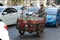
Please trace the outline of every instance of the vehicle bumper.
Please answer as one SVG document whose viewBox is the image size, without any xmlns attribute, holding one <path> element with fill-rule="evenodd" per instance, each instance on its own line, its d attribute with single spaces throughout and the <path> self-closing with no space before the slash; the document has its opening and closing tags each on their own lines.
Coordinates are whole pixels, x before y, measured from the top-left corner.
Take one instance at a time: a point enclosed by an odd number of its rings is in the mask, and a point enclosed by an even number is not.
<svg viewBox="0 0 60 40">
<path fill-rule="evenodd" d="M 46 25 L 52 25 L 50 26 L 55 25 L 56 25 L 56 22 L 46 22 Z"/>
</svg>

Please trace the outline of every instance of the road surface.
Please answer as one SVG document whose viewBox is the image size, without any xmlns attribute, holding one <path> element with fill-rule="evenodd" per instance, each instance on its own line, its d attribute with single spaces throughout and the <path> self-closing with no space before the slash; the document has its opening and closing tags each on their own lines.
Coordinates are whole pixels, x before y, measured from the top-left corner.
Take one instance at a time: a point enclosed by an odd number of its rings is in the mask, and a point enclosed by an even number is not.
<svg viewBox="0 0 60 40">
<path fill-rule="evenodd" d="M 9 36 L 11 40 L 60 40 L 60 28 L 46 28 L 45 27 L 44 32 L 42 37 L 38 37 L 37 38 L 36 33 L 30 34 L 26 32 L 25 34 L 21 36 L 16 28 L 15 27 L 17 26 L 12 26 L 8 28 Z"/>
</svg>

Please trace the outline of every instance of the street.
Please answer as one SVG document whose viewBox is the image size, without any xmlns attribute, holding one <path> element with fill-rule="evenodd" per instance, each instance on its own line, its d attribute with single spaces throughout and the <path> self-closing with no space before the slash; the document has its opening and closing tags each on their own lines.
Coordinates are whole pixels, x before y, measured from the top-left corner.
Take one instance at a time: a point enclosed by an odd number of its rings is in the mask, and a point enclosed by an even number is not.
<svg viewBox="0 0 60 40">
<path fill-rule="evenodd" d="M 18 30 L 14 27 L 16 26 L 12 26 L 8 28 L 9 35 L 11 40 L 60 40 L 60 28 L 55 28 L 57 27 L 53 28 L 46 28 L 45 27 L 44 32 L 42 37 L 38 37 L 34 34 L 36 33 L 30 34 L 26 32 L 24 35 L 21 36 L 21 34 L 20 36 Z"/>
<path fill-rule="evenodd" d="M 0 26 L 1 26 L 0 33 L 0 40 L 60 40 L 60 27 L 57 26 L 60 26 L 60 0 L 0 0 L 0 23 L 1 21 Z M 19 32 L 17 28 L 19 28 L 20 29 Z M 42 32 L 42 36 L 38 34 L 41 34 Z M 46 26 L 45 29 L 44 28 L 44 26 Z M 30 33 L 26 32 L 29 31 Z M 31 33 L 32 31 L 34 33 Z M 13 24 L 15 25 L 10 25 Z M 18 27 L 16 28 L 17 25 Z M 44 30 L 44 32 L 42 31 Z M 20 35 L 19 33 L 20 31 Z M 9 32 L 9 36 L 8 34 Z M 37 32 L 37 36 L 36 34 Z M 39 36 L 41 37 L 38 37 Z"/>
</svg>

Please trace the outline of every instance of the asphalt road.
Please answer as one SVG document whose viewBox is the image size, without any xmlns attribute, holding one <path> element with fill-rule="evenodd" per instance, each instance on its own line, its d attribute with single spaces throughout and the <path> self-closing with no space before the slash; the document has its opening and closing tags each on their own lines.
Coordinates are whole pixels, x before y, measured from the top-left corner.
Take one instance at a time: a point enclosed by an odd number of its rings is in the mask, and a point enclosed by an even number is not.
<svg viewBox="0 0 60 40">
<path fill-rule="evenodd" d="M 22 37 L 18 32 L 18 30 L 14 27 L 16 26 L 12 26 L 8 28 L 9 36 L 11 40 L 60 40 L 60 28 L 46 28 L 45 27 L 44 32 L 42 37 L 38 37 L 34 34 L 36 33 L 30 34 L 26 32 Z"/>
</svg>

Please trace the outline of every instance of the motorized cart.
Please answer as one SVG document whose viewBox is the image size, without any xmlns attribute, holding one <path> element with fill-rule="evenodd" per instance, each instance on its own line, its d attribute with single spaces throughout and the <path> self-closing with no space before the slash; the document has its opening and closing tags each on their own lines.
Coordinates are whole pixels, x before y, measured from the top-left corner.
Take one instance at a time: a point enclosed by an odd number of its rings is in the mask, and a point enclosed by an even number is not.
<svg viewBox="0 0 60 40">
<path fill-rule="evenodd" d="M 25 18 L 22 14 L 17 20 L 17 27 L 16 27 L 21 35 L 25 35 L 24 34 L 26 31 L 30 33 L 35 32 L 37 33 L 37 36 L 39 36 L 43 33 L 45 25 L 45 18 L 36 16 L 31 15 L 27 15 Z"/>
</svg>

